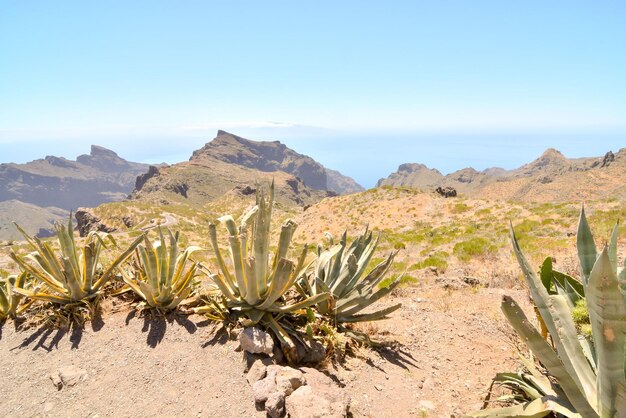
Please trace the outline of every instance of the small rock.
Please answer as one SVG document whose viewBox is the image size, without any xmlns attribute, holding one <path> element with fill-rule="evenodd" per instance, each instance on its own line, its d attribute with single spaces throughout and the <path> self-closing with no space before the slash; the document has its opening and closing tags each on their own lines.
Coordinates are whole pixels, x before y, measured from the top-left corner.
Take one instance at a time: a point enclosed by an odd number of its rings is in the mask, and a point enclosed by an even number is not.
<svg viewBox="0 0 626 418">
<path fill-rule="evenodd" d="M 300 363 L 317 364 L 323 361 L 326 357 L 326 351 L 324 346 L 320 342 L 313 340 L 304 340 L 296 343 L 297 354 Z"/>
<path fill-rule="evenodd" d="M 51 379 L 53 384 L 57 389 L 58 390 L 62 389 L 63 384 L 59 376 L 58 372 L 57 372 L 50 375 L 50 379 Z"/>
<path fill-rule="evenodd" d="M 51 380 L 58 390 L 62 389 L 64 387 L 71 387 L 87 379 L 87 372 L 82 369 L 72 365 L 60 367 L 58 371 L 50 375 Z"/>
<path fill-rule="evenodd" d="M 256 403 L 262 404 L 266 402 L 269 397 L 272 393 L 277 392 L 276 379 L 276 370 L 272 368 L 268 367 L 266 377 L 258 381 L 253 384 L 253 390 Z"/>
<path fill-rule="evenodd" d="M 456 197 L 457 195 L 457 190 L 451 187 L 436 187 L 435 192 L 442 196 L 446 198 L 452 197 Z"/>
<path fill-rule="evenodd" d="M 275 344 L 273 351 L 273 358 L 275 363 L 278 364 L 282 363 L 285 361 L 285 357 L 283 352 L 282 349 L 279 344 Z"/>
<path fill-rule="evenodd" d="M 295 390 L 304 385 L 305 385 L 306 381 L 304 376 L 302 372 L 296 369 L 286 366 L 277 370 L 276 377 L 276 382 L 277 390 L 287 396 L 291 395 Z M 278 365 L 273 367 L 279 367 Z"/>
<path fill-rule="evenodd" d="M 474 287 L 481 285 L 481 281 L 477 278 L 466 276 L 464 277 L 463 278 L 463 282 L 471 286 L 475 286 Z"/>
<path fill-rule="evenodd" d="M 376 385 L 374 386 L 376 390 L 381 391 L 383 390 L 383 386 L 379 385 Z"/>
<path fill-rule="evenodd" d="M 320 394 L 310 386 L 306 385 L 299 388 L 285 400 L 285 408 L 287 415 L 291 418 L 343 418 L 347 416 L 347 405 L 340 400 L 336 400 Z"/>
<path fill-rule="evenodd" d="M 274 342 L 272 338 L 269 334 L 257 327 L 247 327 L 240 333 L 238 338 L 243 350 L 250 353 L 262 353 L 270 355 L 273 354 Z"/>
<path fill-rule="evenodd" d="M 247 373 L 246 378 L 249 384 L 252 385 L 258 381 L 264 379 L 267 374 L 267 366 L 271 365 L 271 361 L 268 357 L 269 362 L 265 360 L 258 360 L 254 362 Z"/>
<path fill-rule="evenodd" d="M 299 388 L 286 398 L 285 403 L 285 408 L 288 416 L 295 418 L 336 417 L 346 417 L 350 403 L 350 398 L 344 390 L 338 387 L 331 378 L 319 371 L 313 368 L 304 367 L 300 369 L 304 374 L 306 381 L 306 385 Z"/>
<path fill-rule="evenodd" d="M 447 290 L 458 290 L 468 286 L 466 283 L 457 277 L 440 277 L 435 278 L 435 283 L 439 284 L 443 288 Z"/>
<path fill-rule="evenodd" d="M 268 417 L 275 418 L 279 418 L 283 416 L 285 412 L 285 397 L 282 393 L 278 392 L 274 392 L 268 396 L 268 398 L 265 403 L 265 410 Z"/>
</svg>

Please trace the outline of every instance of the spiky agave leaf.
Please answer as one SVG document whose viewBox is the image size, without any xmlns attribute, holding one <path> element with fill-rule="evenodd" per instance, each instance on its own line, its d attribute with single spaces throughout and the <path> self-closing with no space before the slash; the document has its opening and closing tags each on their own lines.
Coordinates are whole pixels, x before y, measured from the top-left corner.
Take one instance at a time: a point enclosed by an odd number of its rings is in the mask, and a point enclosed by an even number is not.
<svg viewBox="0 0 626 418">
<path fill-rule="evenodd" d="M 625 367 L 626 301 L 621 289 L 624 271 L 618 273 L 617 256 L 617 226 L 613 229 L 609 244 L 598 254 L 583 208 L 580 218 L 577 241 L 578 253 L 581 267 L 582 285 L 568 277 L 551 272 L 551 266 L 545 263 L 542 269 L 542 283 L 536 278 L 521 251 L 513 233 L 512 238 L 516 255 L 528 282 L 535 303 L 548 328 L 556 349 L 556 353 L 528 322 L 519 307 L 509 298 L 503 301 L 502 308 L 508 320 L 557 382 L 564 393 L 557 393 L 557 399 L 569 401 L 577 413 L 585 417 L 618 417 L 626 415 L 626 374 Z M 592 332 L 591 339 L 580 338 L 570 326 L 572 302 L 579 302 L 583 296 L 588 309 Z M 587 373 L 587 366 L 591 372 L 593 380 L 591 389 Z M 553 284 L 557 294 L 549 294 Z M 576 336 L 579 343 L 578 348 L 573 344 Z M 585 361 L 580 360 L 580 352 L 584 353 Z M 515 407 L 517 411 L 529 403 Z"/>
<path fill-rule="evenodd" d="M 3 320 L 9 317 L 13 317 L 19 314 L 27 308 L 31 303 L 25 303 L 20 308 L 20 303 L 23 299 L 23 295 L 15 291 L 17 289 L 24 289 L 28 275 L 25 271 L 18 275 L 12 275 L 4 279 L 0 279 L 0 320 Z"/>
<path fill-rule="evenodd" d="M 624 349 L 626 326 L 626 306 L 619 290 L 617 278 L 612 266 L 616 265 L 609 255 L 609 249 L 605 247 L 593 266 L 588 279 L 586 296 L 592 330 L 593 339 L 597 359 L 598 381 L 598 403 L 601 416 L 613 416 L 616 412 L 615 405 L 619 386 L 623 385 L 626 381 L 624 370 Z"/>
<path fill-rule="evenodd" d="M 205 265 L 199 265 L 216 284 L 225 298 L 228 309 L 246 317 L 248 325 L 261 324 L 271 329 L 276 334 L 290 362 L 295 360 L 295 345 L 278 319 L 281 315 L 298 313 L 329 298 L 329 293 L 321 292 L 298 301 L 289 300 L 286 296 L 289 291 L 303 275 L 311 263 L 307 258 L 308 246 L 304 246 L 297 260 L 289 260 L 289 252 L 293 235 L 297 227 L 295 222 L 288 220 L 282 225 L 276 250 L 270 263 L 270 230 L 272 209 L 274 201 L 274 184 L 272 181 L 268 197 L 263 190 L 257 192 L 256 205 L 244 215 L 238 227 L 232 216 L 226 215 L 218 219 L 219 223 L 223 224 L 228 232 L 228 247 L 232 264 L 232 270 L 227 266 L 217 240 L 217 224 L 209 224 L 209 239 L 213 248 L 219 271 L 213 274 Z"/>
<path fill-rule="evenodd" d="M 321 303 L 317 305 L 319 312 L 326 315 L 332 316 L 337 323 L 343 323 L 367 321 L 386 319 L 387 315 L 400 308 L 400 304 L 366 314 L 361 312 L 388 294 L 399 285 L 401 278 L 396 279 L 392 284 L 385 288 L 376 288 L 389 269 L 397 252 L 393 252 L 382 262 L 376 266 L 363 278 L 363 275 L 369 264 L 379 241 L 380 236 L 374 238 L 373 234 L 367 229 L 348 246 L 347 241 L 347 230 L 342 236 L 340 243 L 325 250 L 318 246 L 318 256 L 311 282 L 300 285 L 301 290 L 310 296 L 322 291 L 330 291 L 332 296 L 330 300 Z M 329 241 L 333 242 L 332 237 Z"/>
<path fill-rule="evenodd" d="M 287 303 L 281 302 L 287 292 L 303 274 L 310 264 L 307 260 L 307 245 L 305 245 L 296 262 L 287 259 L 290 244 L 297 224 L 289 219 L 282 226 L 277 248 L 271 265 L 269 259 L 271 213 L 274 200 L 274 185 L 272 182 L 267 199 L 263 190 L 258 193 L 256 205 L 244 215 L 238 228 L 232 216 L 227 215 L 218 219 L 225 226 L 229 234 L 228 241 L 234 274 L 227 267 L 217 241 L 217 228 L 215 224 L 209 224 L 209 234 L 220 272 L 215 275 L 204 266 L 200 266 L 207 271 L 220 290 L 228 299 L 231 306 L 245 312 L 258 322 L 265 312 L 290 313 L 313 305 L 327 298 L 329 294 L 320 294 L 296 303 Z M 252 239 L 248 240 L 249 229 L 252 229 Z"/>
<path fill-rule="evenodd" d="M 123 281 L 151 307 L 167 311 L 174 309 L 190 295 L 192 279 L 197 276 L 198 263 L 190 260 L 190 256 L 202 248 L 195 246 L 190 246 L 181 251 L 178 244 L 179 240 L 179 232 L 173 233 L 166 227 L 166 235 L 160 226 L 158 230 L 159 239 L 152 243 L 146 235 L 143 239 L 143 244 L 138 244 L 133 274 L 123 273 Z"/>
<path fill-rule="evenodd" d="M 105 283 L 112 278 L 116 270 L 131 254 L 142 239 L 141 235 L 123 252 L 112 261 L 102 274 L 98 274 L 98 264 L 102 250 L 106 248 L 105 239 L 117 246 L 114 239 L 111 235 L 94 232 L 89 233 L 82 247 L 78 247 L 74 239 L 73 231 L 72 214 L 70 215 L 67 227 L 61 224 L 55 225 L 56 237 L 60 248 L 59 252 L 54 251 L 49 243 L 37 237 L 31 237 L 17 223 L 16 226 L 34 251 L 25 255 L 19 255 L 11 251 L 9 255 L 20 267 L 24 271 L 43 285 L 32 290 L 18 288 L 14 291 L 30 298 L 61 304 L 69 304 L 94 299 Z"/>
</svg>

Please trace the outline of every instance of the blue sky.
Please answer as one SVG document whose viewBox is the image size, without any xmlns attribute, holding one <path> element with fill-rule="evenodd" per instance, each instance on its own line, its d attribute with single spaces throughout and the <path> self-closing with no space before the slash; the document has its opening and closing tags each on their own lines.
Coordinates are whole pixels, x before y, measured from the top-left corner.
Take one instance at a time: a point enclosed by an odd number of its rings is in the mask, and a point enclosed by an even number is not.
<svg viewBox="0 0 626 418">
<path fill-rule="evenodd" d="M 626 1 L 397 1 L 393 2 L 347 1 L 288 2 L 284 1 L 22 1 L 0 0 L 0 161 L 26 161 L 49 153 L 71 157 L 87 151 L 90 142 L 108 146 L 133 159 L 174 162 L 186 158 L 221 128 L 254 139 L 278 139 L 369 186 L 404 162 L 423 162 L 447 172 L 469 165 L 514 167 L 534 158 L 549 145 L 561 149 L 567 156 L 598 155 L 626 144 Z"/>
</svg>

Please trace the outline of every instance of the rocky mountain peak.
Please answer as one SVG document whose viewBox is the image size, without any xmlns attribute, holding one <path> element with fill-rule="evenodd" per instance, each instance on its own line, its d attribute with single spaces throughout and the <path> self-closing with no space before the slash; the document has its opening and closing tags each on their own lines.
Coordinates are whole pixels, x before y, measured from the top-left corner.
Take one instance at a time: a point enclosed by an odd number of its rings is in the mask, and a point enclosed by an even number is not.
<svg viewBox="0 0 626 418">
<path fill-rule="evenodd" d="M 571 169 L 571 162 L 559 151 L 553 148 L 548 148 L 541 156 L 532 162 L 523 166 L 516 170 L 516 174 L 524 176 L 532 176 L 536 174 L 547 172 L 556 173 L 567 171 Z"/>
<path fill-rule="evenodd" d="M 90 156 L 94 157 L 109 158 L 113 158 L 120 159 L 120 158 L 117 153 L 111 150 L 101 146 L 91 144 Z"/>
<path fill-rule="evenodd" d="M 47 163 L 53 166 L 63 168 L 76 168 L 75 164 L 73 162 L 61 157 L 52 156 L 48 155 L 44 159 Z"/>
<path fill-rule="evenodd" d="M 423 171 L 436 173 L 441 174 L 438 170 L 429 168 L 429 167 L 423 164 L 419 163 L 404 163 L 406 164 L 401 164 L 398 168 L 397 172 L 410 173 L 415 173 Z"/>
<path fill-rule="evenodd" d="M 207 159 L 213 159 L 266 172 L 283 171 L 298 177 L 310 188 L 320 190 L 327 190 L 327 175 L 323 166 L 308 156 L 297 153 L 278 141 L 253 141 L 219 130 L 216 137 L 200 149 L 193 152 L 190 162 L 201 162 Z"/>
<path fill-rule="evenodd" d="M 124 159 L 118 156 L 116 152 L 101 146 L 95 145 L 91 145 L 91 150 L 89 155 L 85 154 L 78 156 L 76 160 L 79 163 L 105 171 L 112 172 L 127 170 L 130 164 Z"/>
</svg>

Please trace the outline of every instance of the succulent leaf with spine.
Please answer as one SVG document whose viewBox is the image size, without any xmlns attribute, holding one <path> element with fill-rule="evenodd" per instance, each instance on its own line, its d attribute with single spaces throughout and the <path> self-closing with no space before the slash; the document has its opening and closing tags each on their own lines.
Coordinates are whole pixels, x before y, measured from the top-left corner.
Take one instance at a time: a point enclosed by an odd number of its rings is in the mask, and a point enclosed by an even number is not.
<svg viewBox="0 0 626 418">
<path fill-rule="evenodd" d="M 82 247 L 78 247 L 74 238 L 73 230 L 72 213 L 67 226 L 60 224 L 55 225 L 56 236 L 60 249 L 57 254 L 49 243 L 37 237 L 30 237 L 17 223 L 16 226 L 34 251 L 25 255 L 18 255 L 11 251 L 9 255 L 21 268 L 42 285 L 33 290 L 16 288 L 15 291 L 28 298 L 50 302 L 64 305 L 93 300 L 100 292 L 102 288 L 113 276 L 119 266 L 131 255 L 135 248 L 142 240 L 143 236 L 138 237 L 129 247 L 115 258 L 100 275 L 99 268 L 99 262 L 102 250 L 107 248 L 104 240 L 109 240 L 113 245 L 117 245 L 112 235 L 95 232 L 89 232 Z"/>
<path fill-rule="evenodd" d="M 225 226 L 229 234 L 228 239 L 233 272 L 227 267 L 217 240 L 217 227 L 212 222 L 209 226 L 209 236 L 216 257 L 219 273 L 213 274 L 203 266 L 226 298 L 228 308 L 232 311 L 248 318 L 250 324 L 260 323 L 274 331 L 289 361 L 296 362 L 297 356 L 295 344 L 288 332 L 280 322 L 281 315 L 293 313 L 321 302 L 329 297 L 329 293 L 320 293 L 300 301 L 287 300 L 286 295 L 298 278 L 302 277 L 308 266 L 306 244 L 296 262 L 288 258 L 290 243 L 297 225 L 289 219 L 282 225 L 277 248 L 270 263 L 270 228 L 272 209 L 274 198 L 274 186 L 272 182 L 267 198 L 264 191 L 257 192 L 256 205 L 244 215 L 238 228 L 231 214 L 221 217 L 218 221 Z M 251 236 L 248 235 L 251 228 Z"/>
<path fill-rule="evenodd" d="M 0 280 L 0 321 L 4 320 L 10 317 L 14 317 L 20 313 L 29 306 L 29 302 L 20 306 L 19 305 L 24 296 L 14 291 L 16 288 L 24 288 L 28 274 L 24 272 L 19 275 L 12 275 L 6 278 Z"/>
<path fill-rule="evenodd" d="M 400 284 L 401 278 L 396 279 L 388 287 L 377 289 L 377 285 L 381 282 L 388 271 L 397 252 L 392 252 L 387 258 L 372 269 L 368 274 L 363 277 L 379 242 L 379 236 L 374 238 L 372 232 L 367 229 L 348 246 L 347 242 L 347 231 L 343 234 L 339 244 L 335 245 L 330 237 L 331 247 L 325 250 L 318 246 L 318 255 L 311 281 L 304 279 L 299 282 L 300 288 L 305 295 L 313 295 L 323 292 L 330 292 L 331 298 L 318 304 L 317 308 L 320 313 L 331 317 L 338 323 L 347 323 L 387 319 L 387 315 L 400 308 L 402 304 L 398 304 L 370 313 L 359 313 L 388 294 Z"/>
<path fill-rule="evenodd" d="M 502 310 L 512 326 L 558 384 L 553 386 L 559 391 L 557 397 L 543 397 L 527 403 L 508 408 L 485 410 L 470 415 L 477 416 L 544 416 L 552 412 L 569 417 L 626 417 L 626 372 L 625 368 L 626 296 L 622 291 L 626 274 L 625 269 L 617 269 L 617 240 L 618 224 L 614 228 L 608 245 L 598 254 L 583 208 L 580 216 L 577 241 L 582 280 L 576 290 L 577 284 L 557 281 L 547 284 L 545 275 L 540 281 L 523 254 L 511 227 L 511 237 L 515 253 L 530 289 L 532 297 L 549 332 L 555 348 L 542 337 L 512 298 L 505 296 L 502 303 Z M 581 295 L 587 303 L 592 333 L 590 340 L 578 334 L 571 313 Z M 557 288 L 554 293 L 549 291 L 551 283 Z M 558 410 L 552 401 L 558 401 Z"/>
<path fill-rule="evenodd" d="M 136 251 L 136 259 L 133 264 L 134 270 L 131 275 L 124 271 L 122 276 L 125 283 L 151 307 L 167 311 L 174 309 L 190 294 L 192 279 L 197 276 L 198 264 L 190 259 L 191 254 L 202 249 L 196 246 L 191 246 L 182 251 L 178 248 L 179 232 L 173 233 L 166 228 L 169 247 L 161 227 L 158 228 L 159 240 L 152 243 L 147 236 L 144 236 L 144 243 L 137 246 Z M 192 264 L 187 268 L 188 261 Z"/>
</svg>

